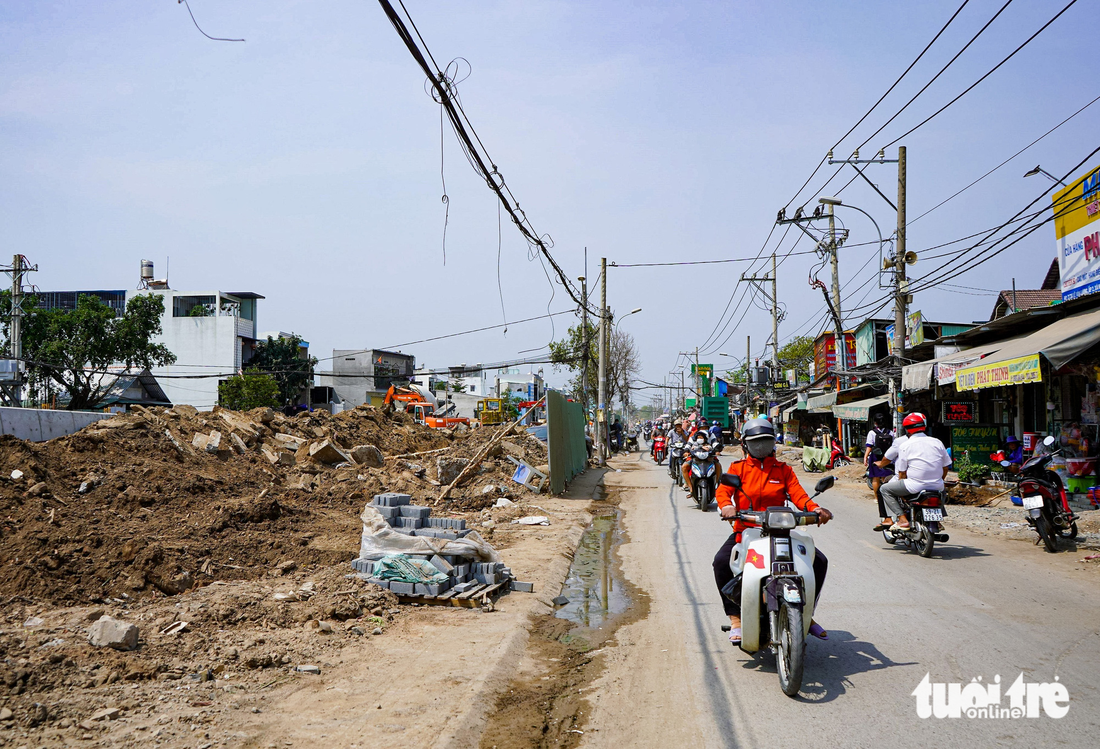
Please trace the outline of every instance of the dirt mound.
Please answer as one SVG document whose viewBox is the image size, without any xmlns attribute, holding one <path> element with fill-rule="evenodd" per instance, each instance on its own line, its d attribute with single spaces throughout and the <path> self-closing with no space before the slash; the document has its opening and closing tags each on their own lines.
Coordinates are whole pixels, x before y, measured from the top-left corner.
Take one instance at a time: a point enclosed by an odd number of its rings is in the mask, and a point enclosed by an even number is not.
<svg viewBox="0 0 1100 749">
<path fill-rule="evenodd" d="M 505 456 L 510 455 L 537 467 L 546 463 L 545 446 L 521 431 L 501 441 L 472 477 L 441 503 L 439 477 L 477 455 L 500 428 L 438 430 L 416 424 L 409 415 L 362 407 L 333 416 L 321 411 L 289 418 L 265 408 L 243 413 L 217 409 L 207 413 L 182 405 L 171 409 L 147 409 L 101 421 L 71 436 L 36 444 L 0 436 L 0 595 L 57 603 L 97 602 L 176 594 L 218 579 L 255 580 L 281 561 L 292 560 L 300 567 L 334 565 L 351 560 L 358 551 L 361 509 L 375 492 L 409 492 L 417 502 L 436 505 L 435 514 L 485 509 L 501 496 L 517 497 L 531 492 L 509 479 L 515 467 Z"/>
</svg>

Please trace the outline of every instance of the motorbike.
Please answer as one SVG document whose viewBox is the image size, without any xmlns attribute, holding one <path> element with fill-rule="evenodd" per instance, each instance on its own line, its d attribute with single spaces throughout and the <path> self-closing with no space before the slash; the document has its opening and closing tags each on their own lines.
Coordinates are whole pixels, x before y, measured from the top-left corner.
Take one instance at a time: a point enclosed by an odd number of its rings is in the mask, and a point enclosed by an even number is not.
<svg viewBox="0 0 1100 749">
<path fill-rule="evenodd" d="M 1063 483 L 1058 474 L 1047 468 L 1053 458 L 1060 450 L 1050 450 L 1054 443 L 1054 437 L 1048 435 L 1042 443 L 1047 451 L 1028 460 L 1021 466 L 1017 474 L 1011 474 L 1018 482 L 1019 492 L 1024 508 L 1028 512 L 1027 521 L 1036 531 L 1048 552 L 1053 553 L 1059 551 L 1058 538 L 1072 540 L 1078 536 L 1077 518 L 1070 508 Z M 1002 466 L 1009 467 L 1008 461 L 1003 461 Z"/>
<path fill-rule="evenodd" d="M 739 511 L 736 518 L 749 525 L 731 554 L 730 566 L 736 577 L 721 593 L 729 597 L 738 596 L 741 602 L 742 638 L 739 647 L 748 654 L 769 650 L 775 655 L 780 687 L 787 696 L 794 697 L 799 693 L 803 679 L 805 647 L 816 603 L 816 580 L 813 565 L 816 550 L 812 536 L 795 529 L 799 526 L 819 524 L 817 513 L 798 512 L 785 505 L 758 511 Z M 833 486 L 836 477 L 826 476 L 816 483 L 814 498 Z M 742 490 L 740 477 L 728 474 L 725 480 L 738 491 Z M 729 631 L 730 625 L 723 625 L 723 631 Z"/>
<path fill-rule="evenodd" d="M 852 459 L 845 453 L 839 441 L 834 437 L 831 441 L 831 451 L 829 464 L 832 469 L 836 469 L 844 465 L 848 465 L 852 463 Z"/>
<path fill-rule="evenodd" d="M 639 449 L 639 442 L 637 429 L 628 432 L 626 436 L 625 447 L 628 452 L 637 452 Z"/>
<path fill-rule="evenodd" d="M 887 529 L 882 531 L 886 543 L 893 545 L 899 543 L 914 550 L 924 558 L 931 557 L 936 542 L 946 543 L 949 539 L 949 535 L 942 532 L 942 521 L 947 516 L 946 503 L 946 493 L 942 491 L 923 491 L 913 497 L 902 499 L 903 511 L 909 522 L 909 528 L 904 530 Z"/>
<path fill-rule="evenodd" d="M 665 457 L 666 451 L 666 438 L 662 435 L 657 435 L 653 437 L 651 449 L 654 459 L 657 465 L 661 465 Z"/>
<path fill-rule="evenodd" d="M 686 446 L 684 442 L 680 441 L 673 441 L 669 447 L 669 472 L 677 486 L 683 486 L 683 481 L 681 467 L 683 460 Z"/>
<path fill-rule="evenodd" d="M 690 453 L 690 467 L 689 471 L 690 483 L 689 491 L 701 511 L 706 512 L 714 500 L 719 477 L 722 471 L 717 455 L 721 449 L 720 445 L 702 442 L 698 442 L 687 446 Z"/>
<path fill-rule="evenodd" d="M 647 425 L 643 431 L 643 435 L 644 441 L 649 442 L 651 441 L 652 431 L 651 427 Z"/>
</svg>

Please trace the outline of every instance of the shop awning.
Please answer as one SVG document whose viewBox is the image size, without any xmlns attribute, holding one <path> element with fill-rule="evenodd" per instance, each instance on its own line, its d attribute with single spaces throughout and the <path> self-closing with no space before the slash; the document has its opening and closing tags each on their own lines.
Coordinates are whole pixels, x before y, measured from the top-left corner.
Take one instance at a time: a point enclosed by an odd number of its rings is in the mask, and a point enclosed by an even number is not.
<svg viewBox="0 0 1100 749">
<path fill-rule="evenodd" d="M 869 418 L 869 412 L 872 407 L 888 403 L 889 397 L 884 395 L 843 404 L 837 404 L 832 407 L 832 413 L 839 418 L 861 421 L 867 421 Z"/>
<path fill-rule="evenodd" d="M 1041 381 L 1040 354 L 1057 370 L 1088 349 L 1100 342 L 1100 309 L 1061 319 L 1028 335 L 1005 341 L 996 353 L 971 366 L 959 369 L 956 374 L 956 388 L 961 391 Z"/>
<path fill-rule="evenodd" d="M 956 371 L 996 352 L 1008 343 L 1007 340 L 975 347 L 943 356 L 936 359 L 905 366 L 902 371 L 902 390 L 906 392 L 920 391 L 929 389 L 935 380 L 940 386 L 954 383 Z"/>
<path fill-rule="evenodd" d="M 806 403 L 806 410 L 812 413 L 832 413 L 832 407 L 836 404 L 837 396 L 837 391 L 831 391 L 823 394 L 809 397 Z"/>
<path fill-rule="evenodd" d="M 785 421 L 789 421 L 793 413 L 800 407 L 796 404 L 795 406 L 790 407 L 786 409 L 782 412 L 783 420 Z"/>
</svg>

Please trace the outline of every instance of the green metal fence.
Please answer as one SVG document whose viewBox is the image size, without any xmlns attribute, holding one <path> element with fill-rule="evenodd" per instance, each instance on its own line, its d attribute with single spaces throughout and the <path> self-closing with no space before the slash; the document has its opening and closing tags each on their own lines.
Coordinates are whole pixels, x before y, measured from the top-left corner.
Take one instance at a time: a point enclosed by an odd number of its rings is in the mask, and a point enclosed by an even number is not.
<svg viewBox="0 0 1100 749">
<path fill-rule="evenodd" d="M 559 494 L 563 492 L 567 483 L 587 467 L 587 453 L 584 428 L 584 415 L 580 404 L 571 402 L 558 392 L 547 391 L 548 446 L 551 494 Z"/>
</svg>

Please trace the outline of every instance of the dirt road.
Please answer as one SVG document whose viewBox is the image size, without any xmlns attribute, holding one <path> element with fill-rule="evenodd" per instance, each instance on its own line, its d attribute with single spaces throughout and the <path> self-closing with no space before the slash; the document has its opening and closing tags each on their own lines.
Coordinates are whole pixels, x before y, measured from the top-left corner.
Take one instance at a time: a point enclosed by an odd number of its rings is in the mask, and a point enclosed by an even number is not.
<svg viewBox="0 0 1100 749">
<path fill-rule="evenodd" d="M 626 578 L 649 594 L 649 616 L 621 628 L 602 654 L 606 669 L 591 691 L 592 712 L 581 743 L 586 747 L 879 746 L 888 741 L 900 746 L 1095 746 L 1100 729 L 1100 697 L 1094 676 L 1100 672 L 1100 603 L 1094 595 L 1100 571 L 1072 551 L 1050 556 L 1029 543 L 988 538 L 950 529 L 952 539 L 929 560 L 887 544 L 869 529 L 876 523 L 875 507 L 859 487 L 839 484 L 821 499 L 837 516 L 833 523 L 812 533 L 831 563 L 817 618 L 830 632 L 829 642 L 809 642 L 803 690 L 796 700 L 780 692 L 772 658 L 753 658 L 729 645 L 720 627 L 725 621 L 712 577 L 711 559 L 730 530 L 714 512 L 700 513 L 647 457 L 636 469 L 606 476 L 608 486 L 661 487 L 623 490 L 621 502 L 630 541 L 619 549 Z M 1070 694 L 1070 710 L 1064 718 L 918 719 L 913 692 L 927 673 L 932 682 L 967 683 L 1000 675 L 1004 692 L 1022 671 L 1025 682 L 1053 682 L 1057 676 Z M 811 486 L 818 476 L 803 476 L 803 485 Z"/>
</svg>

